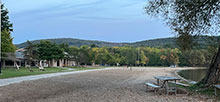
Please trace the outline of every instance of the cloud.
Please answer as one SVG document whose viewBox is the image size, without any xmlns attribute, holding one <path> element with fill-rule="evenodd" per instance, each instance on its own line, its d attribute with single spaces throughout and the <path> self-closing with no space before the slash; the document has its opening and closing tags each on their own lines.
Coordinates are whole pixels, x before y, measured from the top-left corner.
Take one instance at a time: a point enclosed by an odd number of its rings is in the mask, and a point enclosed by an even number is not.
<svg viewBox="0 0 220 102">
<path fill-rule="evenodd" d="M 62 18 L 66 16 L 68 18 L 77 18 L 81 19 L 83 18 L 87 19 L 89 18 L 93 19 L 97 18 L 97 21 L 100 17 L 100 20 L 107 19 L 105 20 L 114 19 L 119 19 L 124 18 L 122 19 L 129 18 L 138 17 L 142 16 L 141 12 L 142 6 L 139 6 L 144 4 L 143 0 L 88 0 L 76 0 L 72 1 L 68 0 L 60 0 L 63 2 L 52 2 L 52 0 L 45 0 L 47 1 L 39 0 L 38 2 L 34 1 L 33 3 L 28 2 L 28 0 L 19 0 L 19 3 L 13 3 L 19 5 L 23 4 L 23 9 L 20 9 L 16 6 L 14 6 L 10 9 L 15 9 L 18 11 L 16 12 L 12 12 L 12 16 L 16 16 L 19 20 L 19 18 L 27 19 L 31 19 L 33 20 L 45 17 L 46 18 L 52 17 L 53 18 L 61 17 Z M 30 6 L 24 6 L 25 4 Z M 138 12 L 136 11 L 139 10 Z"/>
<path fill-rule="evenodd" d="M 3 0 L 6 6 L 9 10 L 10 15 L 10 19 L 14 24 L 14 30 L 13 35 L 15 38 L 14 42 L 19 42 L 24 41 L 30 39 L 37 39 L 45 37 L 49 38 L 50 37 L 76 37 L 89 39 L 93 36 L 93 39 L 108 40 L 108 41 L 116 39 L 115 36 L 118 36 L 117 40 L 129 39 L 130 40 L 134 39 L 138 40 L 139 38 L 135 34 L 137 33 L 143 37 L 148 32 L 153 33 L 168 32 L 162 29 L 160 31 L 150 28 L 155 23 L 154 27 L 159 25 L 160 29 L 162 28 L 160 24 L 155 21 L 149 24 L 148 22 L 149 20 L 145 14 L 143 14 L 143 8 L 147 0 Z M 74 33 L 76 35 L 70 35 Z"/>
<path fill-rule="evenodd" d="M 77 18 L 82 19 L 95 20 L 109 20 L 113 21 L 111 20 L 118 21 L 124 20 L 126 19 L 120 18 L 115 18 L 111 17 L 113 18 L 109 17 L 94 17 L 96 16 L 92 17 L 83 17 L 81 16 Z"/>
</svg>

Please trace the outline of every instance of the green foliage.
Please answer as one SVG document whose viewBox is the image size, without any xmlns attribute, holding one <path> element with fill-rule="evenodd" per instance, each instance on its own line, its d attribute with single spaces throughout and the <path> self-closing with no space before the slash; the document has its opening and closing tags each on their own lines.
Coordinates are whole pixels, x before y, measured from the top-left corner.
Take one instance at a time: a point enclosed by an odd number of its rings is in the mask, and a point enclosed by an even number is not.
<svg viewBox="0 0 220 102">
<path fill-rule="evenodd" d="M 59 49 L 60 47 L 63 51 L 68 52 L 69 48 L 69 45 L 67 44 L 61 43 L 63 44 L 59 44 Z"/>
<path fill-rule="evenodd" d="M 137 62 L 139 63 L 137 63 L 138 65 L 141 64 L 143 66 L 147 64 L 149 60 L 148 59 L 145 54 L 143 50 L 142 49 L 139 53 L 138 51 L 138 57 L 139 55 L 138 59 L 139 58 Z M 138 50 L 139 50 L 139 49 L 138 48 Z"/>
<path fill-rule="evenodd" d="M 11 38 L 11 35 L 9 31 L 7 30 L 3 30 L 1 33 L 1 52 L 15 52 L 16 48 L 13 44 L 13 42 L 12 44 L 13 38 Z"/>
<path fill-rule="evenodd" d="M 91 47 L 92 48 L 94 48 L 99 47 L 95 44 L 92 44 Z"/>
<path fill-rule="evenodd" d="M 148 1 L 148 4 L 145 9 L 146 9 L 146 13 L 153 16 L 158 16 L 163 17 L 165 22 L 167 22 L 174 31 L 181 35 L 182 34 L 186 33 L 191 34 L 207 34 L 207 33 L 212 27 L 219 30 L 218 28 L 219 26 L 219 18 L 220 10 L 219 5 L 220 7 L 220 1 L 216 0 L 208 0 L 210 1 L 202 0 L 166 0 L 168 1 L 160 0 L 152 0 Z"/>
<path fill-rule="evenodd" d="M 129 65 L 134 65 L 136 62 L 137 56 L 137 52 L 135 48 L 128 46 L 124 46 L 126 47 L 121 47 L 120 50 L 121 56 L 123 56 L 123 59 L 122 59 L 124 63 L 124 64 Z"/>
<path fill-rule="evenodd" d="M 85 45 L 86 46 L 81 46 L 79 50 L 78 56 L 80 56 L 78 58 L 80 63 L 87 64 L 91 63 L 90 62 L 90 56 L 89 58 L 90 54 L 89 56 L 90 49 L 89 46 Z"/>
<path fill-rule="evenodd" d="M 99 48 L 97 48 L 91 47 L 90 58 L 91 56 L 91 61 L 94 65 L 96 63 L 98 56 L 99 52 Z"/>
<path fill-rule="evenodd" d="M 79 58 L 80 57 L 79 54 L 80 49 L 79 48 L 74 46 L 70 46 L 68 52 L 67 52 L 69 55 L 69 59 L 76 61 L 76 64 L 79 64 L 80 61 Z"/>
<path fill-rule="evenodd" d="M 54 59 L 56 60 L 64 58 L 65 54 L 64 55 L 64 51 L 63 49 L 59 47 L 60 46 L 54 43 L 49 42 L 51 41 L 41 41 L 40 44 L 37 45 L 38 49 L 38 54 L 40 59 L 43 60 L 50 60 Z"/>
<path fill-rule="evenodd" d="M 4 4 L 1 4 L 1 31 L 4 31 L 5 30 L 10 32 L 13 31 L 13 27 L 12 29 L 13 25 L 9 20 L 8 12 L 9 14 L 8 10 L 4 7 Z"/>
<path fill-rule="evenodd" d="M 177 43 L 181 50 L 183 51 L 187 51 L 191 49 L 196 45 L 197 45 L 202 42 L 196 42 L 198 41 L 194 39 L 201 39 L 196 35 L 209 34 L 219 34 L 220 28 L 219 30 L 220 24 L 219 26 L 220 20 L 219 21 L 220 15 L 220 10 L 219 5 L 220 7 L 220 1 L 216 0 L 208 0 L 210 1 L 202 0 L 164 0 L 149 0 L 145 8 L 147 14 L 152 16 L 155 17 L 162 17 L 162 18 L 170 27 L 173 31 L 177 33 L 178 38 Z M 219 40 L 216 45 L 218 46 L 219 44 Z"/>
<path fill-rule="evenodd" d="M 181 62 L 179 62 L 178 49 L 174 49 L 172 50 L 171 50 L 167 57 L 168 61 L 172 64 L 177 65 Z"/>
<path fill-rule="evenodd" d="M 140 66 L 138 65 L 147 66 L 168 66 L 172 65 L 189 66 L 202 66 L 206 65 L 206 63 L 210 62 L 211 58 L 210 55 L 204 55 L 210 50 L 215 51 L 213 50 L 216 50 L 211 47 L 208 49 L 192 50 L 188 52 L 181 52 L 179 49 L 175 48 L 174 49 L 168 48 L 162 48 L 142 47 L 138 47 L 136 48 L 131 46 L 113 47 L 93 47 L 85 45 L 80 47 L 73 46 L 69 46 L 65 44 L 59 44 L 52 43 L 49 41 L 41 41 L 40 43 L 35 46 L 37 50 L 39 59 L 44 60 L 49 60 L 47 61 L 54 59 L 56 60 L 61 59 L 67 59 L 71 60 L 76 61 L 77 66 L 84 65 L 94 65 L 98 64 L 103 65 L 107 65 L 114 66 L 119 64 L 121 65 Z M 30 47 L 33 46 L 29 41 L 29 47 L 26 47 L 28 53 L 32 52 L 34 48 Z"/>
<path fill-rule="evenodd" d="M 13 43 L 13 37 L 12 39 L 11 34 L 10 32 L 13 31 L 12 24 L 11 22 L 10 24 L 8 13 L 9 13 L 7 9 L 5 8 L 3 4 L 1 4 L 1 52 L 15 52 L 16 48 L 13 44 L 12 41 Z"/>
<path fill-rule="evenodd" d="M 99 64 L 107 64 L 107 61 L 108 63 L 111 57 L 109 53 L 107 48 L 105 47 L 99 49 L 99 53 L 97 55 L 98 57 L 96 62 Z"/>
<path fill-rule="evenodd" d="M 202 64 L 205 64 L 205 56 L 202 51 L 197 50 L 193 50 L 188 52 L 189 60 L 189 64 L 192 66 L 202 66 Z"/>
<path fill-rule="evenodd" d="M 164 38 L 158 39 L 148 40 L 132 43 L 115 43 L 99 41 L 85 40 L 76 39 L 68 38 L 61 38 L 57 39 L 45 39 L 47 40 L 53 42 L 51 43 L 62 44 L 68 44 L 70 46 L 75 46 L 80 47 L 84 45 L 87 45 L 93 47 L 111 47 L 118 46 L 120 47 L 125 46 L 142 47 L 147 47 L 145 46 L 151 47 L 155 47 L 160 48 L 158 47 L 167 48 L 178 48 L 178 45 L 176 43 L 177 38 Z M 198 45 L 199 44 L 201 48 L 206 48 L 211 45 L 216 45 L 216 43 L 218 40 L 216 39 L 220 37 L 214 36 L 213 37 L 207 36 L 202 36 L 197 39 L 194 39 L 193 37 L 194 42 L 198 41 Z M 16 45 L 19 48 L 23 48 L 27 46 L 27 42 Z M 30 41 L 34 44 L 39 44 L 41 40 L 36 40 L 34 41 Z M 215 40 L 215 42 L 212 41 Z"/>
</svg>

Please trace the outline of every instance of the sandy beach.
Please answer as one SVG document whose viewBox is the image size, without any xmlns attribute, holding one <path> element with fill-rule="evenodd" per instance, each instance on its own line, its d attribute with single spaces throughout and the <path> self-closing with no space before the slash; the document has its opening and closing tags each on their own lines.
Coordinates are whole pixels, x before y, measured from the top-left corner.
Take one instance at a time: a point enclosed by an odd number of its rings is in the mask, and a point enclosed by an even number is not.
<svg viewBox="0 0 220 102">
<path fill-rule="evenodd" d="M 117 68 L 109 70 L 103 70 L 81 73 L 79 73 L 54 77 L 23 82 L 0 87 L 0 102 L 211 102 L 215 101 L 215 100 L 207 96 L 202 95 L 190 94 L 167 95 L 162 91 L 156 95 L 152 92 L 146 92 L 144 82 L 156 82 L 153 76 L 163 75 L 172 76 L 176 76 L 175 71 L 183 69 L 184 68 L 160 68 L 156 67 L 140 68 L 137 67 L 132 69 L 132 71 L 124 67 L 125 68 L 121 68 Z"/>
</svg>

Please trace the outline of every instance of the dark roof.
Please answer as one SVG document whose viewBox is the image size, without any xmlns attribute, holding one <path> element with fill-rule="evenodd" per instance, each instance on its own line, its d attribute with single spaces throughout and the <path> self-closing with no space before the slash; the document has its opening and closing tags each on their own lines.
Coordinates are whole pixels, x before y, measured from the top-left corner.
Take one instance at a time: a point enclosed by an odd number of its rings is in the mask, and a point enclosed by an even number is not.
<svg viewBox="0 0 220 102">
<path fill-rule="evenodd" d="M 16 51 L 15 54 L 16 58 L 20 59 L 24 59 L 24 55 L 23 52 L 19 51 Z"/>
</svg>

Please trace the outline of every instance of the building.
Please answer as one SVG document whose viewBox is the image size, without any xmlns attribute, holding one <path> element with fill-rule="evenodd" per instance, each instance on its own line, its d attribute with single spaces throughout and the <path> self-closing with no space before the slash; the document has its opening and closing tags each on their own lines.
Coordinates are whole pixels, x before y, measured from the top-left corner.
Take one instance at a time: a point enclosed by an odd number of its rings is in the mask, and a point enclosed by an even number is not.
<svg viewBox="0 0 220 102">
<path fill-rule="evenodd" d="M 61 59 L 57 60 L 53 59 L 49 61 L 45 60 L 32 59 L 30 63 L 29 61 L 29 64 L 25 58 L 24 52 L 25 50 L 26 49 L 22 48 L 15 51 L 17 52 L 14 53 L 5 53 L 5 57 L 1 57 L 3 58 L 1 59 L 3 63 L 2 63 L 3 65 L 1 66 L 6 67 L 12 67 L 21 66 L 28 67 L 32 66 L 33 67 L 39 67 L 40 65 L 44 67 L 49 67 L 47 66 L 54 67 L 59 67 L 70 66 L 74 66 L 76 65 L 75 61 L 69 60 L 67 57 L 65 59 Z M 69 54 L 65 52 L 66 57 L 67 55 Z"/>
</svg>

